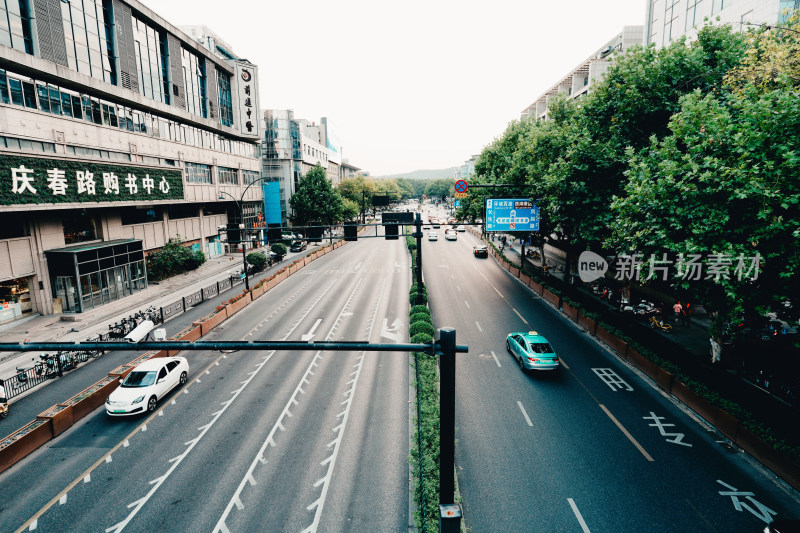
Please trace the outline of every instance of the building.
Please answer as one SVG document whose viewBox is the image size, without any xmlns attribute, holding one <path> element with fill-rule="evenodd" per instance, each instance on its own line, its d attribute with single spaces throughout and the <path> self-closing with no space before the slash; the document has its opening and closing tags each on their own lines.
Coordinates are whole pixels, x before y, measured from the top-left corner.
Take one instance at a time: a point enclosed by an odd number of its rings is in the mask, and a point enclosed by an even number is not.
<svg viewBox="0 0 800 533">
<path fill-rule="evenodd" d="M 596 83 L 600 81 L 609 67 L 614 54 L 624 52 L 632 46 L 643 42 L 644 26 L 625 26 L 622 31 L 583 61 L 521 112 L 521 119 L 532 117 L 546 119 L 547 115 L 548 103 L 559 94 L 564 94 L 572 98 L 580 98 L 589 92 Z"/>
<path fill-rule="evenodd" d="M 341 183 L 342 180 L 347 179 L 351 179 L 361 174 L 362 169 L 351 164 L 349 162 L 347 159 L 343 159 L 339 167 L 339 178 L 338 182 Z"/>
<path fill-rule="evenodd" d="M 791 12 L 800 9 L 800 0 L 649 0 L 646 10 L 646 20 L 644 41 L 647 45 L 652 43 L 660 47 L 665 46 L 679 37 L 687 35 L 690 39 L 696 37 L 698 29 L 703 26 L 705 18 L 717 24 L 729 24 L 738 31 L 743 31 L 755 24 L 784 24 Z"/>
<path fill-rule="evenodd" d="M 454 178 L 457 180 L 464 179 L 468 178 L 475 173 L 475 164 L 480 154 L 474 155 L 462 165 L 458 167 L 454 174 Z"/>
<path fill-rule="evenodd" d="M 279 224 L 283 227 L 287 226 L 291 213 L 289 202 L 303 176 L 319 163 L 326 171 L 327 177 L 334 185 L 338 184 L 346 172 L 359 169 L 349 164 L 342 165 L 342 148 L 335 135 L 335 131 L 327 117 L 323 117 L 319 124 L 303 119 L 295 119 L 293 110 L 266 110 L 263 115 L 264 119 L 264 135 L 262 143 L 262 174 L 268 185 L 264 192 L 268 224 Z"/>
<path fill-rule="evenodd" d="M 0 297 L 6 310 L 0 322 L 28 312 L 45 314 L 82 311 L 126 296 L 148 286 L 145 255 L 176 237 L 211 255 L 224 251 L 220 242 L 229 223 L 257 225 L 263 192 L 260 187 L 247 187 L 260 177 L 257 67 L 237 57 L 219 41 L 206 39 L 203 44 L 135 0 L 95 0 L 51 2 L 15 0 L 1 4 L 0 31 Z"/>
</svg>

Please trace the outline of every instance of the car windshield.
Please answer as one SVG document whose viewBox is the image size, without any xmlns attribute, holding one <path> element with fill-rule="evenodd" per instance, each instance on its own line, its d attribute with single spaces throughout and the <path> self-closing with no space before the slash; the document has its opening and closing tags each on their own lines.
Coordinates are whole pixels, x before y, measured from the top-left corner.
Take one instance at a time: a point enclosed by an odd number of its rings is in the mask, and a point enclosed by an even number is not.
<svg viewBox="0 0 800 533">
<path fill-rule="evenodd" d="M 121 384 L 122 387 L 145 387 L 154 384 L 156 379 L 156 371 L 132 371 Z"/>
<path fill-rule="evenodd" d="M 536 343 L 532 342 L 528 344 L 530 344 L 531 352 L 541 354 L 549 353 L 553 353 L 553 350 L 549 343 Z"/>
</svg>

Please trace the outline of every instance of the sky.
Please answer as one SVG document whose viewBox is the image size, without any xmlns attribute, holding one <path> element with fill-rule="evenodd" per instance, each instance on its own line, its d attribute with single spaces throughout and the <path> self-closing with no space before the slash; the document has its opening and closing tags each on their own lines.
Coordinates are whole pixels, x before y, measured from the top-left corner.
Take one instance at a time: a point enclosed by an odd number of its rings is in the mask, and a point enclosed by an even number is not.
<svg viewBox="0 0 800 533">
<path fill-rule="evenodd" d="M 628 25 L 644 25 L 646 0 L 492 0 L 408 0 L 400 4 L 373 0 L 139 0 L 174 26 L 205 25 L 230 45 L 235 54 L 259 66 L 259 101 L 262 109 L 293 109 L 295 118 L 318 122 L 323 115 L 331 122 L 342 145 L 342 155 L 351 164 L 379 177 L 422 169 L 440 169 L 461 165 L 504 132 L 509 122 L 519 118 L 521 111 Z"/>
</svg>

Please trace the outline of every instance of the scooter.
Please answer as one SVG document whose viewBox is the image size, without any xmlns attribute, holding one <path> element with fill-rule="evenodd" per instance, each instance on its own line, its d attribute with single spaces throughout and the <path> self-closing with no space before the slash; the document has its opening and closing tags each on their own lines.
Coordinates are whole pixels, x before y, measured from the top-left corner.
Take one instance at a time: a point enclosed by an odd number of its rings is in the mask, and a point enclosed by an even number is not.
<svg viewBox="0 0 800 533">
<path fill-rule="evenodd" d="M 7 402 L 4 402 L 0 403 L 0 417 L 5 418 L 8 416 L 9 412 L 9 406 Z"/>
<path fill-rule="evenodd" d="M 652 328 L 656 328 L 661 330 L 666 333 L 670 333 L 672 330 L 672 325 L 664 321 L 659 319 L 654 316 L 650 316 L 649 323 Z"/>
</svg>

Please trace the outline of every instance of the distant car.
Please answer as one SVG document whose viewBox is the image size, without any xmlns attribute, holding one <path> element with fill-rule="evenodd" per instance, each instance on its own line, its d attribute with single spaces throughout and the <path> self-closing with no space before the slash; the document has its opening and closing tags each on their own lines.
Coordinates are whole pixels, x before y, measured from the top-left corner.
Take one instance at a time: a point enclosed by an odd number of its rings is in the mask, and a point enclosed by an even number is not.
<svg viewBox="0 0 800 533">
<path fill-rule="evenodd" d="M 457 236 L 457 232 L 453 229 L 448 229 L 446 230 L 445 231 L 445 239 L 448 240 L 453 240 L 453 241 L 457 240 L 458 234 Z"/>
<path fill-rule="evenodd" d="M 482 257 L 487 258 L 488 256 L 488 249 L 486 245 L 475 245 L 473 248 L 473 255 L 476 257 Z"/>
<path fill-rule="evenodd" d="M 307 242 L 305 241 L 298 241 L 300 240 L 292 242 L 292 243 L 290 247 L 290 251 L 293 252 L 299 252 L 305 250 L 307 247 Z"/>
<path fill-rule="evenodd" d="M 429 241 L 438 241 L 438 232 L 434 231 L 430 231 L 428 238 Z"/>
<path fill-rule="evenodd" d="M 111 416 L 126 416 L 155 411 L 157 402 L 165 396 L 176 387 L 184 385 L 188 378 L 189 367 L 187 359 L 183 357 L 158 357 L 147 360 L 135 367 L 109 396 L 105 405 L 107 414 Z"/>
<path fill-rule="evenodd" d="M 440 229 L 440 223 L 438 221 L 434 221 L 433 223 L 432 221 L 432 227 L 435 229 Z"/>
<path fill-rule="evenodd" d="M 432 227 L 428 224 L 424 225 L 423 226 L 423 230 L 430 230 L 431 228 Z"/>
<path fill-rule="evenodd" d="M 465 232 L 466 230 L 464 225 L 458 225 L 456 229 L 457 229 L 458 232 Z"/>
<path fill-rule="evenodd" d="M 558 358 L 554 350 L 546 338 L 540 335 L 535 331 L 526 332 L 514 332 L 507 335 L 506 345 L 508 350 L 517 360 L 519 366 L 522 371 L 531 370 L 558 370 L 561 366 Z"/>
</svg>

